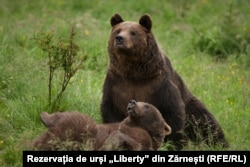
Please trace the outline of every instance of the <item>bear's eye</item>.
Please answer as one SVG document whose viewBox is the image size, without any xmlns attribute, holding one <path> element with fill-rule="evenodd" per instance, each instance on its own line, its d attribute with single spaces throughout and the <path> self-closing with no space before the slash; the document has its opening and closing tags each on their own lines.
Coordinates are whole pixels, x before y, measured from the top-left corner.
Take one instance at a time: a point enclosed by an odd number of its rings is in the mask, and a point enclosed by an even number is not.
<svg viewBox="0 0 250 167">
<path fill-rule="evenodd" d="M 121 30 L 119 28 L 116 32 L 116 34 L 119 34 Z"/>
<path fill-rule="evenodd" d="M 130 33 L 133 37 L 134 35 L 135 37 L 136 33 L 135 31 L 131 31 Z"/>
<path fill-rule="evenodd" d="M 148 109 L 149 107 L 149 105 L 144 105 L 144 108 Z"/>
</svg>

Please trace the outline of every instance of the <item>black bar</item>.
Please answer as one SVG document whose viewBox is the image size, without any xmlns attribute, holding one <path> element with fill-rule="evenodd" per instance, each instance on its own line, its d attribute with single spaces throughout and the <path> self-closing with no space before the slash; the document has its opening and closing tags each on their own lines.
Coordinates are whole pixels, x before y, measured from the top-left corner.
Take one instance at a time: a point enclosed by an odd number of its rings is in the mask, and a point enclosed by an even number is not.
<svg viewBox="0 0 250 167">
<path fill-rule="evenodd" d="M 153 166 L 153 165 L 166 167 L 166 165 L 173 166 L 185 166 L 189 165 L 196 166 L 213 166 L 218 165 L 223 166 L 230 165 L 230 167 L 235 166 L 249 166 L 250 156 L 250 151 L 145 151 L 81 151 L 23 151 L 23 167 L 36 166 L 76 166 L 102 166 L 111 165 L 115 166 L 120 165 L 133 165 L 142 166 L 146 165 Z"/>
</svg>

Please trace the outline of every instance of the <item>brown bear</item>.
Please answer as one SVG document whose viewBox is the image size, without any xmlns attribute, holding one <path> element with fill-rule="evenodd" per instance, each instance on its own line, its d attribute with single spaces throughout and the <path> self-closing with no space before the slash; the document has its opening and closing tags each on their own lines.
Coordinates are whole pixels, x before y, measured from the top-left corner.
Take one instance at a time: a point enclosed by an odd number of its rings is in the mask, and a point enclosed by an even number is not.
<svg viewBox="0 0 250 167">
<path fill-rule="evenodd" d="M 160 147 L 164 140 L 165 136 L 171 134 L 171 129 L 165 121 L 158 110 L 153 106 L 149 104 L 132 100 L 129 103 L 127 108 L 128 112 L 128 116 L 120 123 L 101 124 L 96 124 L 91 118 L 78 112 L 58 112 L 51 114 L 45 112 L 41 113 L 41 118 L 43 122 L 48 129 L 48 131 L 36 139 L 34 143 L 34 148 L 38 150 L 156 150 Z M 145 122 L 147 126 L 144 125 Z"/>
<path fill-rule="evenodd" d="M 124 119 L 127 115 L 126 110 L 127 102 L 130 98 L 139 101 L 144 101 L 157 107 L 166 121 L 172 127 L 172 133 L 165 139 L 172 141 L 176 149 L 181 149 L 183 145 L 183 140 L 189 138 L 195 141 L 199 135 L 204 139 L 212 139 L 207 143 L 214 144 L 222 143 L 225 147 L 227 145 L 222 128 L 212 114 L 208 110 L 202 102 L 200 101 L 190 92 L 181 78 L 173 68 L 169 59 L 160 48 L 152 32 L 152 22 L 149 15 L 142 15 L 138 23 L 128 21 L 124 21 L 119 14 L 115 14 L 110 21 L 112 28 L 108 44 L 109 61 L 109 65 L 103 87 L 103 95 L 101 105 L 101 109 L 102 119 L 104 123 L 118 122 Z M 201 132 L 198 135 L 197 130 Z"/>
</svg>

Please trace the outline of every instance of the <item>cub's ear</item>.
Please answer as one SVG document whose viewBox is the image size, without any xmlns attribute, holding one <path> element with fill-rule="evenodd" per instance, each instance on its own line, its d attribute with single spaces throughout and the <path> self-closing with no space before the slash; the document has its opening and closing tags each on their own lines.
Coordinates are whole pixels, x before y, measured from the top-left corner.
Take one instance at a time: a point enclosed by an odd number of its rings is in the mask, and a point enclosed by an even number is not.
<svg viewBox="0 0 250 167">
<path fill-rule="evenodd" d="M 56 124 L 59 119 L 59 115 L 57 114 L 49 114 L 46 112 L 42 112 L 40 115 L 42 121 L 44 125 L 48 128 L 52 127 Z"/>
<path fill-rule="evenodd" d="M 139 21 L 139 24 L 143 26 L 149 31 L 151 30 L 152 26 L 152 21 L 150 16 L 146 14 L 142 16 L 141 17 Z"/>
<path fill-rule="evenodd" d="M 166 122 L 164 126 L 166 127 L 164 127 L 165 131 L 165 134 L 166 136 L 171 134 L 172 130 L 170 126 L 169 126 Z"/>
<path fill-rule="evenodd" d="M 123 21 L 122 17 L 118 14 L 117 13 L 111 17 L 110 23 L 112 27 L 122 22 L 123 22 Z"/>
</svg>

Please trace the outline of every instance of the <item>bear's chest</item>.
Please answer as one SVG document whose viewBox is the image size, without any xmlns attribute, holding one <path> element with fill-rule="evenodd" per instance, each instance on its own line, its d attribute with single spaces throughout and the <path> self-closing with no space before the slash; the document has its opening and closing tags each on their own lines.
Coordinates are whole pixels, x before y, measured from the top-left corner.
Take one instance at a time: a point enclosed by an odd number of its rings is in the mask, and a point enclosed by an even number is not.
<svg viewBox="0 0 250 167">
<path fill-rule="evenodd" d="M 134 83 L 123 81 L 113 85 L 112 89 L 113 99 L 115 103 L 116 107 L 123 111 L 126 111 L 126 108 L 129 101 L 133 99 L 133 100 L 147 102 L 151 103 L 151 99 L 155 92 L 157 86 L 157 82 L 152 81 L 143 83 Z"/>
<path fill-rule="evenodd" d="M 117 97 L 118 95 L 119 97 L 118 99 L 124 100 L 128 101 L 127 100 L 133 99 L 137 101 L 145 101 L 149 95 L 150 96 L 152 94 L 152 90 L 150 90 L 150 85 L 146 84 L 147 85 L 137 85 L 125 83 L 121 83 L 113 87 L 113 90 Z"/>
</svg>

